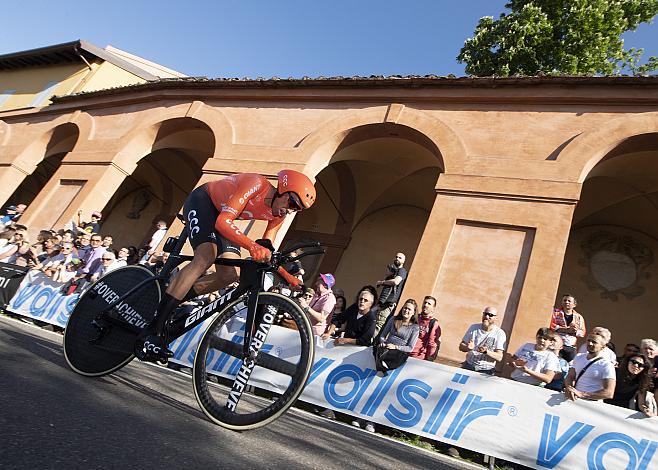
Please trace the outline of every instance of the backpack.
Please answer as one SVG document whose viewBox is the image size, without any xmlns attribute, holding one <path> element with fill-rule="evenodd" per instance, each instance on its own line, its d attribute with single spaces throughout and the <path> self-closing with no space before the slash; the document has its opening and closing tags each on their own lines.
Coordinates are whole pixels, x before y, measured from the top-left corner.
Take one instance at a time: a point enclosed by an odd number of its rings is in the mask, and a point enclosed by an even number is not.
<svg viewBox="0 0 658 470">
<path fill-rule="evenodd" d="M 437 341 L 437 347 L 434 353 L 426 358 L 426 360 L 434 362 L 438 356 L 438 354 L 440 347 L 440 341 L 441 340 Z M 427 342 L 429 342 L 429 335 L 432 334 L 433 329 L 437 322 L 437 318 L 432 318 L 430 321 L 428 331 Z"/>
</svg>

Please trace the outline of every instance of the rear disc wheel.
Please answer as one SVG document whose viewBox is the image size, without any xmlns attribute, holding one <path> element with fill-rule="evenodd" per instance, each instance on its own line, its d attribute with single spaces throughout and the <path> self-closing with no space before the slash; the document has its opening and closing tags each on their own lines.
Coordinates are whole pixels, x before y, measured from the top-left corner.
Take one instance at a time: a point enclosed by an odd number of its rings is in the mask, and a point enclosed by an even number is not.
<svg viewBox="0 0 658 470">
<path fill-rule="evenodd" d="M 161 295 L 158 283 L 153 281 L 146 284 L 125 299 L 117 303 L 113 309 L 108 311 L 111 321 L 99 314 L 118 298 L 122 296 L 142 281 L 153 277 L 153 273 L 141 266 L 127 266 L 110 272 L 92 284 L 79 299 L 70 316 L 65 330 L 63 342 L 65 359 L 73 371 L 86 376 L 102 376 L 118 370 L 133 359 L 135 341 L 140 332 L 154 317 Z M 104 327 L 104 334 L 100 334 Z"/>
</svg>

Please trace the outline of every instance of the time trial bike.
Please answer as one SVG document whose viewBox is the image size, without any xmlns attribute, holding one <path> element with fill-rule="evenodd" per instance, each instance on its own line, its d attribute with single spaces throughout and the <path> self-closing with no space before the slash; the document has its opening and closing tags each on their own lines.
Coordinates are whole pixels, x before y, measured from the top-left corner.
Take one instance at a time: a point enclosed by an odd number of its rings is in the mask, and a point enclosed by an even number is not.
<svg viewBox="0 0 658 470">
<path fill-rule="evenodd" d="M 308 318 L 294 300 L 281 294 L 263 291 L 265 277 L 282 266 L 310 255 L 322 254 L 325 250 L 317 243 L 300 243 L 282 252 L 274 251 L 270 262 L 262 263 L 247 259 L 216 259 L 215 264 L 240 267 L 239 286 L 225 292 L 215 300 L 188 313 L 174 313 L 167 321 L 165 330 L 167 342 L 171 342 L 199 326 L 200 335 L 193 361 L 192 375 L 195 396 L 203 412 L 216 424 L 234 430 L 254 429 L 268 424 L 283 414 L 301 394 L 313 365 L 314 355 L 313 332 Z M 71 313 L 64 335 L 64 352 L 67 363 L 75 372 L 96 378 L 116 371 L 133 360 L 136 339 L 153 318 L 172 272 L 179 264 L 193 257 L 180 254 L 188 235 L 186 226 L 179 236 L 169 238 L 163 249 L 171 254 L 157 276 L 145 267 L 136 265 L 115 269 L 93 283 L 82 295 Z M 275 324 L 275 318 L 287 317 L 286 328 Z"/>
</svg>

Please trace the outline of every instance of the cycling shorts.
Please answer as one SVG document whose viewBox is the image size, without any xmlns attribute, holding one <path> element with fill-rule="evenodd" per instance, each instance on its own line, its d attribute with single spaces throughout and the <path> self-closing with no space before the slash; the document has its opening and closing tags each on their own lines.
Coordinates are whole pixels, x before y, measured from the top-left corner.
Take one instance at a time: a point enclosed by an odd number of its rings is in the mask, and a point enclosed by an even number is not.
<svg viewBox="0 0 658 470">
<path fill-rule="evenodd" d="M 215 224 L 220 212 L 215 206 L 205 189 L 205 184 L 194 190 L 187 198 L 184 205 L 184 215 L 188 230 L 188 238 L 193 249 L 196 249 L 200 244 L 208 242 L 217 244 L 219 254 L 229 252 L 240 255 L 241 251 L 239 246 L 233 242 L 221 236 L 215 229 Z"/>
</svg>

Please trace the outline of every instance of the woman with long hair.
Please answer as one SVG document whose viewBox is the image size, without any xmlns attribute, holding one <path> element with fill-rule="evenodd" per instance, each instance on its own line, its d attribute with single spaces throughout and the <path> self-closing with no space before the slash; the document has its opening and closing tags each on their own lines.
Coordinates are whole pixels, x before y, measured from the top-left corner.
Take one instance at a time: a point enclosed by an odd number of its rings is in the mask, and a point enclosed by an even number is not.
<svg viewBox="0 0 658 470">
<path fill-rule="evenodd" d="M 338 320 L 345 310 L 347 306 L 345 297 L 341 295 L 335 295 L 336 303 L 332 312 L 331 324 Z"/>
<path fill-rule="evenodd" d="M 385 374 L 389 371 L 401 366 L 407 360 L 409 355 L 413 350 L 419 335 L 419 331 L 417 313 L 418 307 L 417 302 L 413 299 L 409 299 L 404 302 L 402 307 L 394 318 L 388 321 L 383 328 L 379 337 L 379 344 L 375 345 L 375 349 L 376 369 Z"/>
<path fill-rule="evenodd" d="M 635 398 L 639 393 L 646 392 L 649 387 L 649 378 L 648 373 L 650 369 L 650 364 L 642 354 L 639 353 L 623 359 L 616 370 L 616 384 L 613 398 L 604 400 L 606 403 L 621 407 L 640 410 Z"/>
</svg>

